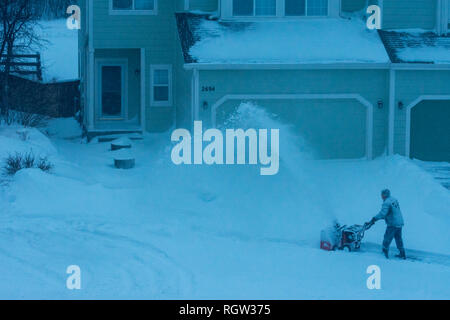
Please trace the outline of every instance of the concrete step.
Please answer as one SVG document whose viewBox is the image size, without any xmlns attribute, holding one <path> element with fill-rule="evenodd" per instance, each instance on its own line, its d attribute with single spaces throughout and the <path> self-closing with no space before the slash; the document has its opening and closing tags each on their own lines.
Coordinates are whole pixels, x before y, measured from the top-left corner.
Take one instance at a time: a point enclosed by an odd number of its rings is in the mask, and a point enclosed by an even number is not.
<svg viewBox="0 0 450 320">
<path fill-rule="evenodd" d="M 143 135 L 140 133 L 125 133 L 123 134 L 113 134 L 101 135 L 97 136 L 99 142 L 103 143 L 104 142 L 112 142 L 112 141 L 120 138 L 125 137 L 131 140 L 143 140 Z"/>
</svg>

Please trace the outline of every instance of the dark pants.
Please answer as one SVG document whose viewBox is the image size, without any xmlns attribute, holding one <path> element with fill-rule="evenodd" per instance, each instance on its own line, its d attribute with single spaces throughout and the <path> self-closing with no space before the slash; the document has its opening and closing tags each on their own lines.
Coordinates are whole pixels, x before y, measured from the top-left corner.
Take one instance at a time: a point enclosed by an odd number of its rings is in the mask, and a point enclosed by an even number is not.
<svg viewBox="0 0 450 320">
<path fill-rule="evenodd" d="M 383 243 L 383 248 L 389 250 L 389 247 L 393 239 L 395 238 L 396 245 L 398 249 L 400 252 L 404 251 L 404 247 L 402 237 L 402 227 L 396 227 L 388 226 L 385 233 Z"/>
</svg>

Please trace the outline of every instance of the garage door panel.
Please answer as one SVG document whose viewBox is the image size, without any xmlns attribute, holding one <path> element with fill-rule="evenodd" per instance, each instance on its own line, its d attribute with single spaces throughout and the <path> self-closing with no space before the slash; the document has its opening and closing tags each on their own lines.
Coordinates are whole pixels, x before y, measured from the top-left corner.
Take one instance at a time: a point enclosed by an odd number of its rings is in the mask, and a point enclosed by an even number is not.
<svg viewBox="0 0 450 320">
<path fill-rule="evenodd" d="M 336 159 L 363 158 L 366 154 L 366 112 L 367 108 L 359 102 L 353 99 L 327 99 L 301 100 L 266 100 L 254 101 L 254 103 L 260 106 L 270 114 L 276 115 L 283 123 L 291 125 L 294 132 L 303 138 L 316 157 L 322 159 Z M 228 101 L 217 109 L 217 123 L 219 126 L 236 110 L 240 103 L 239 101 Z M 282 139 L 284 133 L 280 132 L 280 138 Z"/>
<path fill-rule="evenodd" d="M 410 157 L 428 161 L 450 161 L 450 100 L 427 101 L 423 101 L 411 109 Z"/>
</svg>

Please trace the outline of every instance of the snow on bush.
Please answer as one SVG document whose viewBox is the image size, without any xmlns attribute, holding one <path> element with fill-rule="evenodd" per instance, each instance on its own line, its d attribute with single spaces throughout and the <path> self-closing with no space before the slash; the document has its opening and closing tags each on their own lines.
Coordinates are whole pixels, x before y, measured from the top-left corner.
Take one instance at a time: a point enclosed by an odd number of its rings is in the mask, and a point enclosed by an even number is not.
<svg viewBox="0 0 450 320">
<path fill-rule="evenodd" d="M 15 125 L 10 126 L 0 126 L 0 159 L 3 159 L 16 152 L 21 153 L 33 152 L 34 154 L 45 157 L 49 157 L 55 155 L 57 152 L 50 140 L 41 132 L 35 128 L 24 128 L 23 126 Z"/>
</svg>

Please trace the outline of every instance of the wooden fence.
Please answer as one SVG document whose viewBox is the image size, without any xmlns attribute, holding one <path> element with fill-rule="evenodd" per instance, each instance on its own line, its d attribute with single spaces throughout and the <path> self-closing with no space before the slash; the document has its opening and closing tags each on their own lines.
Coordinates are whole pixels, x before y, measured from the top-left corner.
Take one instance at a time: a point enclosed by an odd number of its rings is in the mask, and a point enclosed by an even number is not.
<svg viewBox="0 0 450 320">
<path fill-rule="evenodd" d="M 40 114 L 52 117 L 70 117 L 75 115 L 80 109 L 80 101 L 79 80 L 47 83 L 43 83 L 23 78 L 12 74 L 9 79 L 9 99 L 10 109 L 31 113 Z M 0 74 L 0 85 L 3 85 L 4 75 Z M 0 95 L 3 93 L 0 90 Z"/>
<path fill-rule="evenodd" d="M 21 75 L 34 75 L 38 81 L 42 81 L 42 74 L 41 57 L 39 52 L 35 54 L 14 54 L 10 56 L 10 60 L 9 64 L 11 68 L 13 73 Z M 0 55 L 0 66 L 5 66 L 7 63 L 7 55 Z"/>
<path fill-rule="evenodd" d="M 15 54 L 10 56 L 8 62 L 5 55 L 0 55 L 0 67 L 4 67 L 8 63 L 11 69 L 11 73 L 9 77 L 9 95 L 8 99 L 10 109 L 30 113 L 40 114 L 52 117 L 73 117 L 80 108 L 80 93 L 78 80 L 46 83 L 42 83 L 42 70 L 40 53 L 35 54 Z M 0 72 L 0 85 L 5 86 L 5 74 Z M 1 96 L 4 90 L 0 90 L 0 101 L 2 101 Z"/>
</svg>

